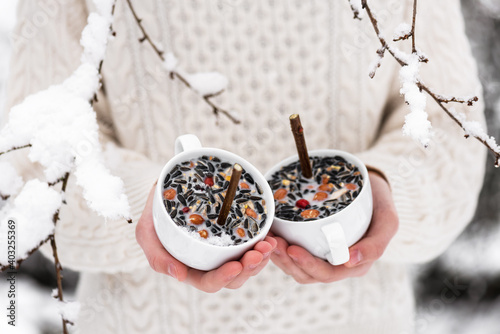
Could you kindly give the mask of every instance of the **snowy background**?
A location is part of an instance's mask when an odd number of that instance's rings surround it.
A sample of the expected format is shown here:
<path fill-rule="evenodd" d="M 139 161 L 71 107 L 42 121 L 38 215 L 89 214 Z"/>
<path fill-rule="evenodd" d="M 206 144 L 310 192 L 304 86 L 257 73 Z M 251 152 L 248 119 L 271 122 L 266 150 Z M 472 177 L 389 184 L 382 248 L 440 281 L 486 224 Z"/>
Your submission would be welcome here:
<path fill-rule="evenodd" d="M 435 334 L 452 333 L 467 334 L 471 333 L 488 334 L 500 333 L 500 220 L 500 170 L 493 169 L 493 162 L 490 158 L 487 165 L 487 174 L 478 209 L 474 221 L 465 232 L 444 255 L 432 263 L 414 268 L 419 312 L 416 319 L 418 333 Z M 473 51 L 478 61 L 481 78 L 484 86 L 489 130 L 490 135 L 500 139 L 500 37 L 500 0 L 462 0 L 468 33 L 471 40 Z M 5 318 L 0 323 L 0 333 L 55 333 L 60 331 L 60 323 L 55 304 L 50 296 L 50 292 L 55 286 L 53 265 L 36 254 L 24 263 L 17 277 L 18 307 L 18 326 L 14 332 L 11 327 L 7 328 Z M 5 80 L 8 73 L 8 61 L 10 46 L 9 34 L 14 24 L 16 0 L 2 0 L 0 4 L 0 115 L 4 101 Z M 71 299 L 78 278 L 77 274 L 64 270 L 65 288 Z M 0 305 L 6 305 L 6 285 L 4 277 L 0 275 Z"/>
<path fill-rule="evenodd" d="M 477 333 L 484 334 L 500 333 L 500 190 L 500 170 L 493 167 L 493 159 L 488 157 L 486 177 L 474 221 L 445 254 L 432 263 L 423 267 L 416 268 L 417 295 L 419 308 L 417 323 L 419 333 L 434 334 L 452 333 L 467 334 Z M 463 10 L 467 29 L 473 52 L 478 62 L 481 80 L 483 84 L 488 122 L 488 132 L 496 138 L 500 137 L 500 0 L 462 0 Z"/>

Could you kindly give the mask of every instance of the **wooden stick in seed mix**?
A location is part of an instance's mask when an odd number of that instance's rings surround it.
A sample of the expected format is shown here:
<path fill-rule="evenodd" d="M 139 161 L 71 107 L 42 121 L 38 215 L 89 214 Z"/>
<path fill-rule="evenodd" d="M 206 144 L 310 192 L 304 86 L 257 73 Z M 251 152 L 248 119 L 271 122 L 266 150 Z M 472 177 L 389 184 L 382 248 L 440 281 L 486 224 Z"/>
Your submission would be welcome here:
<path fill-rule="evenodd" d="M 305 178 L 312 178 L 312 169 L 305 141 L 304 133 L 303 128 L 301 124 L 300 118 L 298 114 L 294 114 L 289 117 L 291 128 L 295 141 L 297 150 L 299 157 L 302 173 Z"/>
<path fill-rule="evenodd" d="M 242 168 L 237 162 L 233 166 L 230 182 L 224 201 L 217 220 L 217 225 L 225 225 L 226 220 L 230 211 L 231 206 L 235 196 L 236 192 L 242 173 Z"/>

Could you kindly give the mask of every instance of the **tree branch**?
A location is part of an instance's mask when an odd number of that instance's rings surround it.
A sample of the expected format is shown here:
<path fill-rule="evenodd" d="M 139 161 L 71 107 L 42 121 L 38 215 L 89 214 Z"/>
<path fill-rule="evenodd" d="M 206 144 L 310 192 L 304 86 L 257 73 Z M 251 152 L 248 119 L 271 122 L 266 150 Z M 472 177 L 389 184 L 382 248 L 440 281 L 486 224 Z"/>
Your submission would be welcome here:
<path fill-rule="evenodd" d="M 142 23 L 142 19 L 138 17 L 138 16 L 131 2 L 131 0 L 126 0 L 129 8 L 130 8 L 132 15 L 133 15 L 136 22 L 143 35 L 143 37 L 139 39 L 139 42 L 144 43 L 142 42 L 147 41 L 162 61 L 165 61 L 164 52 L 157 47 L 155 43 L 154 43 L 145 29 Z"/>
<path fill-rule="evenodd" d="M 383 48 L 385 48 L 395 59 L 401 66 L 406 66 L 407 62 L 403 60 L 396 56 L 396 52 L 387 42 L 384 37 L 380 34 L 380 30 L 379 28 L 377 19 L 376 19 L 367 3 L 367 0 L 362 0 L 362 8 L 365 9 L 368 15 L 373 27 L 380 42 Z"/>
<path fill-rule="evenodd" d="M 61 303 L 64 301 L 63 296 L 62 281 L 63 275 L 62 277 L 61 271 L 63 270 L 61 264 L 59 260 L 57 251 L 57 247 L 54 235 L 50 235 L 50 243 L 53 251 L 53 255 L 55 263 L 54 262 L 55 266 L 57 281 L 57 287 L 58 293 L 57 297 Z M 62 319 L 63 333 L 68 334 L 67 324 L 71 323 L 62 316 L 61 315 Z"/>
<path fill-rule="evenodd" d="M 31 147 L 31 144 L 27 144 L 27 145 L 16 147 L 14 147 L 6 151 L 2 152 L 0 152 L 0 156 L 7 153 L 17 150 L 19 150 L 25 148 Z"/>
<path fill-rule="evenodd" d="M 357 6 L 355 6 L 352 2 L 352 0 L 348 0 L 352 11 L 354 15 L 354 17 L 352 18 L 356 19 L 361 20 L 360 12 Z"/>
<path fill-rule="evenodd" d="M 139 40 L 140 43 L 147 42 L 151 46 L 162 62 L 166 62 L 165 61 L 164 51 L 159 48 L 147 32 L 143 24 L 142 25 L 142 20 L 138 15 L 133 6 L 131 0 L 126 0 L 129 8 L 137 24 L 143 35 Z M 233 116 L 229 112 L 222 108 L 216 105 L 211 99 L 216 96 L 223 92 L 221 91 L 215 94 L 206 95 L 202 96 L 203 100 L 212 108 L 214 115 L 219 116 L 219 112 L 230 119 L 233 123 L 238 124 L 242 122 Z M 187 79 L 176 71 L 172 70 L 170 74 L 171 79 L 177 78 L 188 88 L 197 94 L 198 94 L 189 83 Z"/>
<path fill-rule="evenodd" d="M 417 52 L 415 44 L 415 28 L 416 24 L 417 6 L 417 0 L 414 0 L 413 5 L 412 27 L 410 34 L 412 38 L 412 53 L 416 54 Z"/>
<path fill-rule="evenodd" d="M 454 121 L 466 132 L 464 125 L 449 109 L 444 106 L 444 103 L 453 102 L 466 103 L 471 106 L 473 102 L 478 100 L 477 96 L 466 101 L 461 99 L 454 98 L 446 99 L 437 94 L 433 92 L 427 87 L 419 83 L 418 86 L 424 91 L 431 96 L 434 100 L 449 117 Z M 491 151 L 495 158 L 495 167 L 500 167 L 500 153 L 485 140 L 484 139 L 474 135 L 472 136 L 485 146 Z M 465 137 L 467 138 L 470 136 L 466 133 Z"/>
<path fill-rule="evenodd" d="M 49 238 L 51 245 L 53 253 L 56 275 L 57 282 L 58 296 L 57 296 L 60 301 L 63 302 L 62 277 L 61 271 L 63 270 L 58 255 L 57 251 L 57 247 L 54 233 Z M 62 179 L 61 193 L 64 194 L 66 190 L 67 185 L 70 174 L 68 171 Z M 61 315 L 62 319 L 63 331 L 64 334 L 68 334 L 67 325 L 70 322 Z M 59 221 L 59 216 L 60 210 L 57 210 L 53 218 L 54 226 L 57 225 L 58 219 Z"/>
<path fill-rule="evenodd" d="M 44 244 L 49 240 L 50 240 L 50 236 L 47 237 L 47 238 L 43 240 L 33 249 L 29 251 L 26 257 L 17 261 L 16 260 L 15 268 L 18 269 L 22 263 L 22 262 L 28 258 L 35 252 Z M 2 265 L 0 268 L 0 272 L 2 272 L 8 269 L 12 269 L 12 267 L 9 263 L 9 265 Z"/>
<path fill-rule="evenodd" d="M 445 97 L 441 95 L 434 93 L 433 93 L 440 102 L 445 103 L 449 103 L 453 102 L 467 104 L 468 106 L 472 106 L 474 102 L 476 102 L 478 101 L 478 97 L 477 96 L 473 96 L 473 97 L 467 99 L 465 98 L 449 97 Z M 422 86 L 421 90 L 422 89 L 425 88 L 421 85 L 418 86 Z"/>
<path fill-rule="evenodd" d="M 429 94 L 445 113 L 465 131 L 465 128 L 463 122 L 453 115 L 453 113 L 444 105 L 451 102 L 466 104 L 471 107 L 474 102 L 478 101 L 478 97 L 474 96 L 468 99 L 453 97 L 445 97 L 434 92 L 427 86 L 419 80 L 416 81 L 419 88 Z M 377 36 L 383 48 L 385 48 L 401 66 L 407 66 L 408 64 L 406 60 L 401 57 L 402 53 L 397 49 L 390 46 L 380 32 L 378 21 L 372 11 L 366 0 L 362 0 L 362 8 L 365 9 Z M 412 53 L 419 57 L 419 61 L 424 62 L 428 60 L 417 52 L 415 44 L 415 30 L 417 10 L 417 0 L 414 0 L 413 7 L 413 14 L 411 35 L 412 39 Z M 476 135 L 471 135 L 475 138 L 490 150 L 494 156 L 495 160 L 495 167 L 500 167 L 500 147 L 491 145 L 492 144 Z M 467 138 L 470 135 L 466 135 Z"/>

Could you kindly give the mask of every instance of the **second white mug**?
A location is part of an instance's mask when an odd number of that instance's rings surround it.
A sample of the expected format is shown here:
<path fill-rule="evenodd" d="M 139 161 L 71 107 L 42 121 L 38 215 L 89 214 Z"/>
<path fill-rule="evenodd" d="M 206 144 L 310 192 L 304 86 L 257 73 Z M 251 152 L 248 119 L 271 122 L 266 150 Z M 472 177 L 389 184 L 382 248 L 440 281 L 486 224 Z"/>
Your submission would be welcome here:
<path fill-rule="evenodd" d="M 371 187 L 366 167 L 356 156 L 343 151 L 327 149 L 323 150 L 314 150 L 309 152 L 310 157 L 330 157 L 339 156 L 357 167 L 361 173 L 363 181 L 363 186 L 359 194 L 348 206 L 336 213 L 325 218 L 308 221 L 292 221 L 275 217 L 272 229 L 273 233 L 284 238 L 290 244 L 301 246 L 317 257 L 328 260 L 332 265 L 339 265 L 349 261 L 349 247 L 358 241 L 366 232 L 371 221 L 373 207 Z M 297 161 L 299 156 L 292 156 L 278 163 L 265 174 L 266 179 L 270 180 L 272 175 L 282 167 Z"/>

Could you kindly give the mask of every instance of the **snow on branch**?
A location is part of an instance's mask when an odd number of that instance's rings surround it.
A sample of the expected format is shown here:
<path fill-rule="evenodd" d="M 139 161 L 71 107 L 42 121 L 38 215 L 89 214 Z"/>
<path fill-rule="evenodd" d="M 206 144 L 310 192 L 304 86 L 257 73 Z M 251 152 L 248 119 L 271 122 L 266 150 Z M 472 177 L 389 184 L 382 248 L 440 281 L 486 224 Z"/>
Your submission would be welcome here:
<path fill-rule="evenodd" d="M 21 177 L 17 173 L 13 166 L 7 162 L 0 162 L 0 175 L 2 176 L 0 179 L 0 198 L 3 200 L 7 200 L 11 195 L 16 195 L 23 185 L 23 181 Z"/>
<path fill-rule="evenodd" d="M 74 325 L 78 317 L 78 315 L 81 306 L 79 302 L 75 302 L 59 301 L 58 304 L 58 311 L 62 318 L 69 324 Z"/>
<path fill-rule="evenodd" d="M 373 79 L 375 75 L 377 70 L 381 65 L 382 60 L 385 54 L 385 52 L 387 48 L 384 46 L 383 46 L 377 50 L 377 53 L 378 57 L 374 60 L 370 66 L 369 76 Z"/>
<path fill-rule="evenodd" d="M 348 0 L 356 19 L 360 19 L 360 11 L 364 10 L 368 16 L 375 32 L 381 44 L 381 48 L 377 49 L 377 59 L 371 64 L 369 76 L 373 78 L 386 51 L 401 65 L 400 75 L 401 87 L 400 91 L 410 109 L 410 113 L 406 115 L 403 133 L 419 141 L 422 145 L 427 146 L 431 136 L 431 124 L 425 111 L 426 101 L 425 91 L 436 102 L 445 113 L 463 129 L 466 138 L 471 136 L 475 138 L 488 148 L 495 158 L 495 167 L 500 167 L 500 148 L 493 137 L 489 136 L 481 127 L 479 123 L 467 121 L 465 115 L 445 106 L 449 103 L 459 103 L 471 106 L 478 100 L 477 96 L 462 98 L 451 96 L 444 96 L 433 91 L 419 79 L 419 66 L 428 61 L 427 56 L 416 47 L 415 30 L 417 14 L 417 0 L 413 1 L 412 25 L 404 23 L 398 26 L 395 32 L 393 40 L 397 41 L 411 38 L 412 48 L 411 54 L 403 52 L 396 47 L 388 43 L 386 38 L 381 34 L 377 17 L 369 5 L 367 0 L 361 0 L 361 10 L 354 0 Z"/>
<path fill-rule="evenodd" d="M 412 34 L 412 26 L 406 23 L 401 23 L 395 30 L 393 38 L 393 41 L 405 40 L 409 38 Z"/>
<path fill-rule="evenodd" d="M 348 0 L 349 3 L 354 15 L 354 19 L 358 19 L 361 20 L 362 18 L 363 11 L 362 4 L 360 0 Z"/>
<path fill-rule="evenodd" d="M 111 12 L 114 4 L 113 0 L 101 1 L 95 0 L 98 11 L 90 14 L 87 25 L 82 32 L 81 43 L 83 49 L 80 66 L 64 82 L 27 97 L 24 101 L 11 109 L 7 123 L 0 133 L 0 151 L 8 151 L 18 147 L 29 147 L 29 161 L 41 164 L 46 181 L 50 184 L 54 184 L 63 179 L 66 174 L 74 172 L 77 184 L 82 187 L 84 197 L 91 209 L 106 218 L 111 219 L 130 218 L 129 207 L 122 180 L 112 175 L 103 163 L 102 150 L 98 137 L 98 126 L 95 113 L 90 102 L 100 87 L 100 67 L 105 55 L 107 43 L 111 30 L 112 19 Z"/>
<path fill-rule="evenodd" d="M 61 205 L 65 203 L 64 196 L 70 175 L 73 173 L 87 203 L 90 208 L 107 219 L 126 219 L 130 221 L 130 208 L 125 194 L 123 180 L 111 175 L 110 171 L 104 166 L 96 116 L 92 104 L 101 85 L 100 73 L 112 28 L 113 14 L 116 0 L 94 0 L 97 11 L 90 14 L 86 25 L 82 32 L 80 43 L 83 49 L 80 64 L 70 77 L 60 84 L 52 86 L 28 97 L 22 102 L 11 109 L 7 122 L 0 132 L 0 156 L 9 152 L 25 148 L 29 150 L 28 158 L 31 162 L 39 164 L 43 169 L 44 181 L 36 178 L 24 183 L 9 163 L 0 163 L 0 195 L 3 200 L 8 200 L 0 212 L 0 271 L 16 267 L 49 239 L 53 252 L 58 289 L 57 298 L 63 303 L 61 264 L 59 260 L 54 232 L 55 226 L 58 221 Z M 17 243 L 17 254 L 7 256 L 7 233 L 15 223 Z M 68 333 L 67 324 L 71 324 L 70 315 L 75 312 L 66 312 L 74 307 L 66 307 L 66 311 L 61 312 L 62 317 L 63 333 Z M 54 187 L 61 183 L 60 192 Z M 12 197 L 22 188 L 18 196 Z"/>
<path fill-rule="evenodd" d="M 18 196 L 11 202 L 7 203 L 1 212 L 2 219 L 0 225 L 0 266 L 3 267 L 12 265 L 17 268 L 17 263 L 25 259 L 38 247 L 53 234 L 55 225 L 53 221 L 54 215 L 59 209 L 62 203 L 62 198 L 61 194 L 46 183 L 34 178 L 26 183 Z M 7 258 L 7 236 L 9 228 L 8 220 L 15 221 L 16 230 L 16 253 L 15 258 Z"/>
<path fill-rule="evenodd" d="M 410 106 L 410 113 L 405 116 L 405 123 L 403 127 L 403 133 L 417 140 L 425 147 L 427 147 L 431 138 L 431 124 L 425 111 L 426 103 L 426 96 L 420 89 L 417 84 L 418 80 L 418 75 L 420 67 L 420 62 L 418 56 L 415 54 L 410 57 L 408 64 L 402 67 L 399 73 L 402 86 L 400 90 L 400 94 L 404 95 L 405 101 Z"/>
<path fill-rule="evenodd" d="M 175 56 L 171 53 L 164 54 L 164 52 L 151 38 L 147 32 L 132 3 L 131 0 L 126 0 L 129 8 L 137 24 L 143 35 L 139 40 L 140 43 L 147 42 L 151 46 L 162 62 L 164 67 L 169 73 L 171 79 L 178 79 L 188 88 L 203 98 L 204 101 L 209 105 L 216 116 L 222 114 L 236 124 L 242 123 L 241 122 L 236 112 L 223 109 L 214 103 L 211 99 L 223 93 L 226 88 L 228 83 L 227 78 L 218 72 L 204 72 L 189 74 L 184 71 L 178 66 L 178 62 Z"/>

